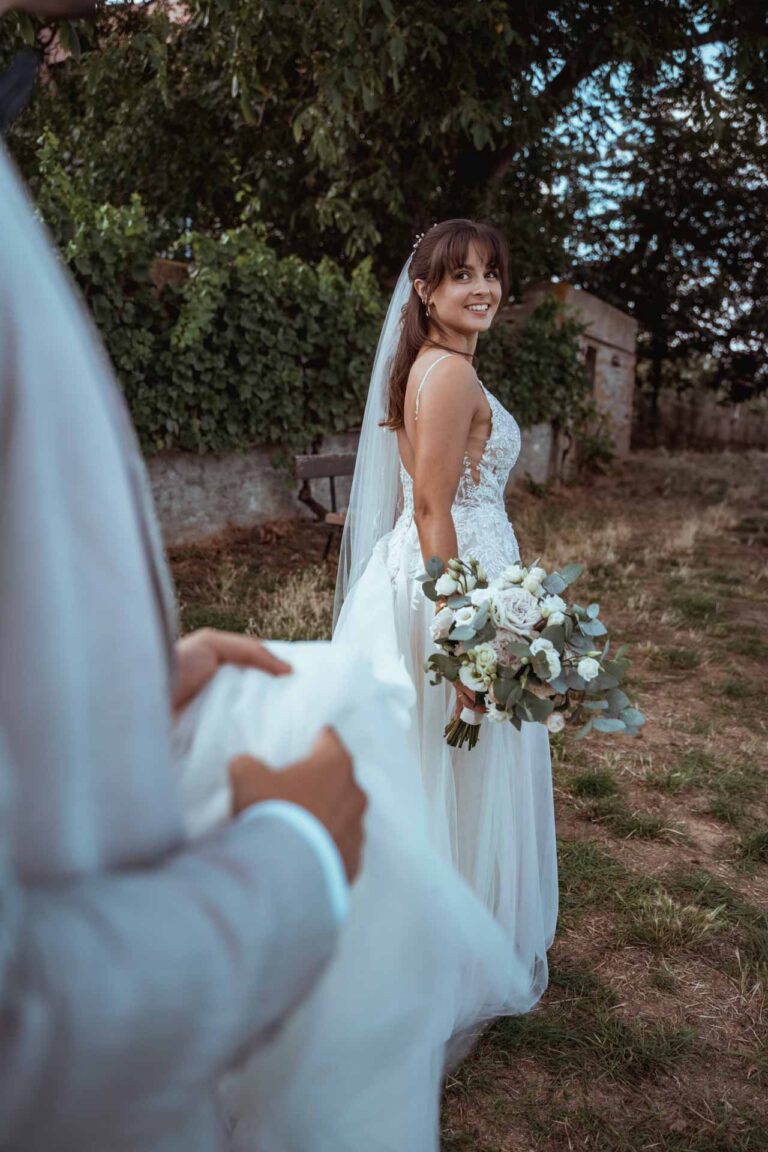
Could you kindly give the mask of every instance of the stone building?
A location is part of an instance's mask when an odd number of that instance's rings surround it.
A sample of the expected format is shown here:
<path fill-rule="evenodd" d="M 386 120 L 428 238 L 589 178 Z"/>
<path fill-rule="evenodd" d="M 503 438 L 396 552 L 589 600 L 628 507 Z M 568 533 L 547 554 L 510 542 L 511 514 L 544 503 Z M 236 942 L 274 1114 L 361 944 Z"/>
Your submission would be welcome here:
<path fill-rule="evenodd" d="M 617 455 L 624 458 L 629 453 L 636 365 L 636 342 L 638 323 L 636 319 L 588 292 L 565 283 L 539 282 L 528 286 L 520 303 L 511 309 L 510 323 L 522 325 L 526 319 L 548 296 L 552 296 L 572 312 L 585 327 L 581 340 L 588 373 L 593 383 L 595 400 L 599 411 L 607 418 L 607 430 L 613 439 Z"/>

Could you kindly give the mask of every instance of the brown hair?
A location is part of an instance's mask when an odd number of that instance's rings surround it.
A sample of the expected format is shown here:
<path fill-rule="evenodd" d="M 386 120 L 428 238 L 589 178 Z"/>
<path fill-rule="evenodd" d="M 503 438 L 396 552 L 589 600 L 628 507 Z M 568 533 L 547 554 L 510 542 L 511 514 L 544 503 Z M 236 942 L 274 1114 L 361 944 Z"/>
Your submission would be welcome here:
<path fill-rule="evenodd" d="M 506 301 L 509 290 L 507 249 L 502 236 L 493 226 L 466 219 L 451 219 L 437 224 L 425 233 L 414 251 L 409 270 L 411 285 L 416 280 L 424 281 L 427 300 L 446 275 L 463 266 L 471 242 L 485 250 L 487 263 L 497 270 L 502 286 L 502 304 Z M 423 303 L 416 291 L 412 291 L 402 313 L 400 341 L 392 359 L 389 378 L 387 419 L 382 422 L 383 426 L 395 430 L 404 425 L 404 401 L 409 374 L 417 355 L 425 343 L 438 347 L 445 347 L 428 337 L 429 323 Z M 443 336 L 448 336 L 434 316 L 430 323 Z"/>

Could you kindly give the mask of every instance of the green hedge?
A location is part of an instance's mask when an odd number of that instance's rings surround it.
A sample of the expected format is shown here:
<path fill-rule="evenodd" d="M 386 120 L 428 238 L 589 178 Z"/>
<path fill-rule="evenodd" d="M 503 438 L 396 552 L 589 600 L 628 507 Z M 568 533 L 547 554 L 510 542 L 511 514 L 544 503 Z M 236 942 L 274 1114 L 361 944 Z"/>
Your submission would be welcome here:
<path fill-rule="evenodd" d="M 361 420 L 373 356 L 386 302 L 367 260 L 350 272 L 327 258 L 315 265 L 275 254 L 257 221 L 245 220 L 238 228 L 216 235 L 184 234 L 168 245 L 168 224 L 149 220 L 138 197 L 123 207 L 93 205 L 83 198 L 56 160 L 57 142 L 52 136 L 42 146 L 44 178 L 40 207 L 86 299 L 113 360 L 145 452 L 170 449 L 217 453 L 263 444 L 284 455 L 306 449 L 325 435 L 350 429 Z M 566 425 L 581 418 L 588 386 L 576 346 L 577 326 L 560 316 L 553 300 L 536 311 L 520 334 L 501 323 L 480 343 L 480 374 L 523 426 L 553 418 Z M 159 252 L 190 261 L 190 275 L 178 286 L 155 290 L 149 272 Z"/>

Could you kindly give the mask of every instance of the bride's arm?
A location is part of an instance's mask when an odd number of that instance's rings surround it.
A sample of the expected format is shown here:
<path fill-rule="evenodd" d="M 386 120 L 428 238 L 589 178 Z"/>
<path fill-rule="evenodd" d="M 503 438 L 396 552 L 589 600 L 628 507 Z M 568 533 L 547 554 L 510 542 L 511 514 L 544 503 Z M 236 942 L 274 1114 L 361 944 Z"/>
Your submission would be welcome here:
<path fill-rule="evenodd" d="M 418 420 L 413 421 L 414 469 L 414 515 L 424 562 L 437 555 L 445 562 L 458 555 L 457 539 L 451 509 L 462 470 L 471 423 L 478 404 L 478 392 L 473 369 L 467 362 L 457 357 L 452 357 L 436 366 L 425 385 L 420 398 Z"/>

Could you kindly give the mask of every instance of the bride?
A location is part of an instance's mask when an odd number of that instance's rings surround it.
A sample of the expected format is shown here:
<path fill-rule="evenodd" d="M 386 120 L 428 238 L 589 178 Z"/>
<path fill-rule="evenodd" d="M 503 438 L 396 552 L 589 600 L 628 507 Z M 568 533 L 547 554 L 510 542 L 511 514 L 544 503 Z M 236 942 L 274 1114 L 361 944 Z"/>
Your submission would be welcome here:
<path fill-rule="evenodd" d="M 471 751 L 448 747 L 442 734 L 452 711 L 474 706 L 474 694 L 463 687 L 432 688 L 424 672 L 424 660 L 434 648 L 429 629 L 435 611 L 417 579 L 430 558 L 476 557 L 491 580 L 521 556 L 505 509 L 504 488 L 520 449 L 520 431 L 514 419 L 480 381 L 473 366 L 478 336 L 488 330 L 507 292 L 506 250 L 496 229 L 458 218 L 435 225 L 418 240 L 397 284 L 379 345 L 366 410 L 342 548 L 336 596 L 336 641 L 363 640 L 385 612 L 390 613 L 400 655 L 416 693 L 410 744 L 421 770 L 433 843 L 441 855 L 452 862 L 507 935 L 509 949 L 525 963 L 531 1001 L 541 996 L 547 981 L 546 953 L 554 934 L 558 902 L 554 821 L 548 736 L 543 724 L 484 724 L 478 745 Z M 489 1007 L 489 1015 L 514 1010 L 521 990 L 510 986 L 508 998 Z M 379 595 L 385 575 L 389 596 Z"/>
<path fill-rule="evenodd" d="M 175 733 L 179 779 L 190 835 L 204 834 L 228 810 L 226 764 L 245 752 L 277 769 L 305 755 L 320 727 L 333 726 L 354 757 L 356 777 L 368 797 L 365 853 L 335 957 L 316 986 L 278 1031 L 221 1080 L 221 1096 L 233 1152 L 437 1152 L 440 1086 L 448 1055 L 454 1060 L 484 1021 L 502 1013 L 526 1013 L 543 993 L 556 912 L 556 877 L 548 744 L 543 727 L 486 724 L 474 753 L 452 752 L 442 735 L 452 704 L 441 690 L 428 687 L 422 665 L 430 646 L 430 606 L 417 580 L 426 556 L 476 555 L 491 577 L 518 556 L 515 539 L 504 512 L 503 486 L 520 444 L 516 424 L 476 379 L 471 362 L 478 333 L 489 326 L 505 287 L 503 244 L 492 228 L 451 220 L 427 232 L 403 270 L 388 312 L 374 364 L 343 546 L 337 591 L 338 621 L 332 644 L 269 644 L 292 667 L 292 675 L 274 678 L 232 667 L 223 668 L 180 717 Z M 398 473 L 402 478 L 402 510 L 397 517 Z M 455 707 L 473 703 L 461 693 Z"/>

